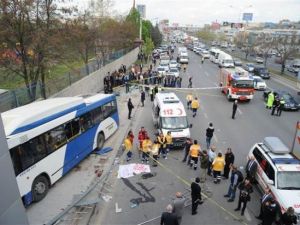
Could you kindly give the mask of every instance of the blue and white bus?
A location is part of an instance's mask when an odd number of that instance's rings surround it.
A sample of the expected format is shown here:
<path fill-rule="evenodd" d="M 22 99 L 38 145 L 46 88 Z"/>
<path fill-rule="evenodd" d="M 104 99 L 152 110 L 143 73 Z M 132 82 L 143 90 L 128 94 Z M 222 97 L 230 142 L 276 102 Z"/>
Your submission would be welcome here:
<path fill-rule="evenodd" d="M 91 96 L 54 98 L 36 102 L 17 108 L 8 111 L 1 114 L 12 161 L 19 189 L 24 205 L 26 206 L 33 202 L 39 201 L 45 197 L 50 186 L 52 185 L 92 152 L 93 150 L 102 148 L 106 139 L 110 137 L 119 127 L 119 119 L 116 99 L 115 95 L 99 94 Z"/>

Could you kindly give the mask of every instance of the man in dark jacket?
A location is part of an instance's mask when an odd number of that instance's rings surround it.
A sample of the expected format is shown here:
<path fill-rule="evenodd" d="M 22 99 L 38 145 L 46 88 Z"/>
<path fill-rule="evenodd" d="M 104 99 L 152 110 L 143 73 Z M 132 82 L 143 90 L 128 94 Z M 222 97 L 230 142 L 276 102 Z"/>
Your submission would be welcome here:
<path fill-rule="evenodd" d="M 262 225 L 271 225 L 276 221 L 276 217 L 279 212 L 280 214 L 280 208 L 277 202 L 272 198 L 270 198 L 270 199 L 266 201 L 263 207 Z"/>
<path fill-rule="evenodd" d="M 131 119 L 131 114 L 132 110 L 134 107 L 131 101 L 131 99 L 130 97 L 127 104 L 128 108 L 128 119 Z"/>
<path fill-rule="evenodd" d="M 241 213 L 242 217 L 244 215 L 245 207 L 246 209 L 247 202 L 251 200 L 250 195 L 253 191 L 252 186 L 249 179 L 246 178 L 238 187 L 240 191 L 239 199 L 237 209 L 236 207 L 235 211 L 239 211 L 241 209 L 241 205 L 243 202 L 243 205 Z"/>
<path fill-rule="evenodd" d="M 191 190 L 192 206 L 192 215 L 193 215 L 197 214 L 197 210 L 198 204 L 202 204 L 203 203 L 201 195 L 201 188 L 199 184 L 200 183 L 200 179 L 198 176 L 195 180 L 195 182 L 192 182 L 191 186 Z"/>
<path fill-rule="evenodd" d="M 235 115 L 237 110 L 238 104 L 238 100 L 235 100 L 233 104 L 232 117 L 232 119 L 235 119 Z"/>
<path fill-rule="evenodd" d="M 257 166 L 258 166 L 256 161 L 255 160 L 254 156 L 251 156 L 248 161 L 246 165 L 246 170 L 247 178 L 249 178 L 251 183 L 255 184 L 255 175 L 257 170 Z"/>
<path fill-rule="evenodd" d="M 228 202 L 233 202 L 235 198 L 236 190 L 238 186 L 242 181 L 243 180 L 243 176 L 241 172 L 242 171 L 239 171 L 235 165 L 231 165 L 231 169 L 232 171 L 230 179 L 230 183 L 229 187 L 228 192 L 224 197 L 229 197 Z"/>
<path fill-rule="evenodd" d="M 203 150 L 201 154 L 200 152 L 200 179 L 203 184 L 206 180 L 207 171 L 209 164 L 209 160 L 208 155 L 206 150 Z"/>
<path fill-rule="evenodd" d="M 261 204 L 259 217 L 258 215 L 256 218 L 262 220 L 263 216 L 263 206 L 265 205 L 266 201 L 270 200 L 272 197 L 271 191 L 269 187 L 267 187 L 266 189 L 265 187 L 265 192 L 261 199 Z"/>
<path fill-rule="evenodd" d="M 190 148 L 193 143 L 193 142 L 191 138 L 187 138 L 184 149 L 184 154 L 185 152 L 184 159 L 183 158 L 182 162 L 186 162 L 186 160 L 189 164 L 189 159 L 187 160 L 189 154 Z"/>
<path fill-rule="evenodd" d="M 297 217 L 294 213 L 294 209 L 293 207 L 289 207 L 285 213 L 281 216 L 280 220 L 280 224 L 285 225 L 290 225 L 297 224 Z"/>
<path fill-rule="evenodd" d="M 214 130 L 213 123 L 209 123 L 209 126 L 206 130 L 206 141 L 207 149 L 208 149 L 210 148 L 211 140 L 213 136 Z"/>
<path fill-rule="evenodd" d="M 175 214 L 173 212 L 172 214 L 173 208 L 170 204 L 166 207 L 167 212 L 164 212 L 162 213 L 160 225 L 179 225 L 178 222 L 178 220 Z"/>
<path fill-rule="evenodd" d="M 145 96 L 145 92 L 143 90 L 141 93 L 141 99 L 142 107 L 144 107 Z"/>
<path fill-rule="evenodd" d="M 231 148 L 227 148 L 227 150 L 225 154 L 225 164 L 224 171 L 223 175 L 225 179 L 228 179 L 230 170 L 230 166 L 234 164 L 234 161 L 235 157 L 233 153 L 232 152 Z"/>

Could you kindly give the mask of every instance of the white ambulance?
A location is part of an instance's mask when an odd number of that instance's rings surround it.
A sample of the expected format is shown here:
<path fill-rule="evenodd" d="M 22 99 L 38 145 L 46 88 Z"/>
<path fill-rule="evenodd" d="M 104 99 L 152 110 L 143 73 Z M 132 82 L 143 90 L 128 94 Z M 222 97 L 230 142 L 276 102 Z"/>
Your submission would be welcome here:
<path fill-rule="evenodd" d="M 167 93 L 161 92 L 163 93 L 156 93 L 152 109 L 152 115 L 154 124 L 157 129 L 165 135 L 170 131 L 173 138 L 173 148 L 179 147 L 183 147 L 186 141 L 186 139 L 190 137 L 190 132 L 189 128 L 192 126 L 188 122 L 187 115 L 184 106 L 180 100 L 175 93 Z"/>

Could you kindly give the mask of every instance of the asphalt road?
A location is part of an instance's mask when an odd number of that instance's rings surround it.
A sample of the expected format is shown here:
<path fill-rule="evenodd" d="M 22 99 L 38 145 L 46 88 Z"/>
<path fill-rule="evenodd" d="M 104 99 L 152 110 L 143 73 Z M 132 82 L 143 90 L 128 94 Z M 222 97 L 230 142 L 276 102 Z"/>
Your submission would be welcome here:
<path fill-rule="evenodd" d="M 189 122 L 193 124 L 191 131 L 192 138 L 198 140 L 203 148 L 205 144 L 205 131 L 209 122 L 213 122 L 215 129 L 213 144 L 217 147 L 217 151 L 225 152 L 227 147 L 231 147 L 235 156 L 235 164 L 240 167 L 246 166 L 246 157 L 252 145 L 257 142 L 261 142 L 265 136 L 276 136 L 282 139 L 287 146 L 291 146 L 295 130 L 295 125 L 299 117 L 299 112 L 283 112 L 281 117 L 271 116 L 270 111 L 266 109 L 262 98 L 262 92 L 256 92 L 253 100 L 248 103 L 240 103 L 235 120 L 231 120 L 232 102 L 228 102 L 225 96 L 218 89 L 196 90 L 191 92 L 200 98 L 200 110 L 194 119 L 188 111 Z M 139 224 L 160 216 L 165 209 L 166 205 L 172 201 L 176 191 L 187 192 L 191 188 L 186 184 L 199 175 L 199 171 L 194 171 L 188 168 L 186 164 L 182 163 L 183 151 L 177 150 L 170 153 L 167 159 L 159 159 L 163 165 L 155 168 L 151 167 L 151 171 L 156 174 L 152 177 L 144 180 L 140 174 L 128 179 L 117 179 L 115 175 L 110 182 L 115 184 L 111 190 L 112 200 L 101 207 L 101 212 L 91 219 L 91 223 L 100 223 L 104 225 L 129 224 Z M 255 217 L 259 212 L 259 198 L 260 194 L 257 190 L 252 194 L 251 201 L 248 205 L 244 217 L 234 211 L 237 205 L 237 197 L 234 203 L 228 203 L 223 196 L 228 191 L 228 181 L 223 180 L 218 186 L 212 182 L 212 178 L 209 178 L 206 184 L 212 193 L 211 198 L 205 200 L 204 204 L 198 207 L 198 215 L 192 216 L 190 206 L 186 207 L 182 222 L 182 224 L 257 224 Z M 193 87 L 218 87 L 219 68 L 207 60 L 201 65 L 199 56 L 189 51 L 190 62 L 188 67 L 187 74 L 182 74 L 183 80 L 183 86 L 187 87 L 188 76 L 193 76 Z M 140 127 L 144 126 L 149 133 L 154 134 L 155 130 L 153 124 L 151 114 L 152 104 L 148 96 L 145 107 L 141 107 L 135 117 L 132 129 L 136 137 Z M 297 91 L 276 82 L 271 78 L 267 83 L 268 87 L 275 89 L 284 89 L 295 95 Z M 176 94 L 185 102 L 186 92 L 175 90 Z M 141 201 L 137 207 L 131 207 L 131 201 Z M 158 218 L 144 224 L 160 224 Z M 140 162 L 136 151 L 132 162 Z M 123 212 L 116 213 L 116 202 Z M 126 164 L 122 159 L 121 163 Z"/>

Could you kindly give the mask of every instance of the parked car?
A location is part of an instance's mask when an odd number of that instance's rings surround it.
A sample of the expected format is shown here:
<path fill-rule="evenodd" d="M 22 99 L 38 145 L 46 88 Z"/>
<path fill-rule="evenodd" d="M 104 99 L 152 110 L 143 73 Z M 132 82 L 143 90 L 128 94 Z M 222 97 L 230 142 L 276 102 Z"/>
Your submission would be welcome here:
<path fill-rule="evenodd" d="M 255 59 L 256 63 L 260 63 L 260 64 L 264 63 L 264 59 L 261 57 L 256 57 Z"/>
<path fill-rule="evenodd" d="M 254 75 L 259 76 L 264 79 L 270 79 L 270 75 L 268 69 L 266 67 L 258 65 L 259 66 L 255 66 L 253 71 Z"/>
<path fill-rule="evenodd" d="M 265 90 L 267 86 L 265 82 L 261 77 L 257 76 L 253 76 L 254 82 L 254 89 L 257 90 Z"/>
<path fill-rule="evenodd" d="M 235 58 L 234 61 L 234 65 L 237 66 L 242 66 L 242 61 L 239 59 Z"/>
<path fill-rule="evenodd" d="M 168 70 L 169 72 L 169 61 L 165 61 L 167 62 L 161 62 L 159 66 L 159 67 L 163 67 L 167 73 Z"/>
<path fill-rule="evenodd" d="M 298 111 L 300 109 L 300 105 L 294 98 L 291 94 L 285 91 L 277 90 L 273 91 L 273 92 L 276 98 L 277 97 L 281 99 L 282 97 L 285 102 L 284 107 L 283 109 L 287 111 L 289 110 Z M 263 97 L 266 103 L 268 96 L 271 91 L 269 90 L 265 91 L 264 90 Z"/>
<path fill-rule="evenodd" d="M 253 66 L 255 65 L 251 63 L 247 63 L 244 65 L 244 69 L 249 72 L 252 73 L 253 71 L 255 66 Z"/>

